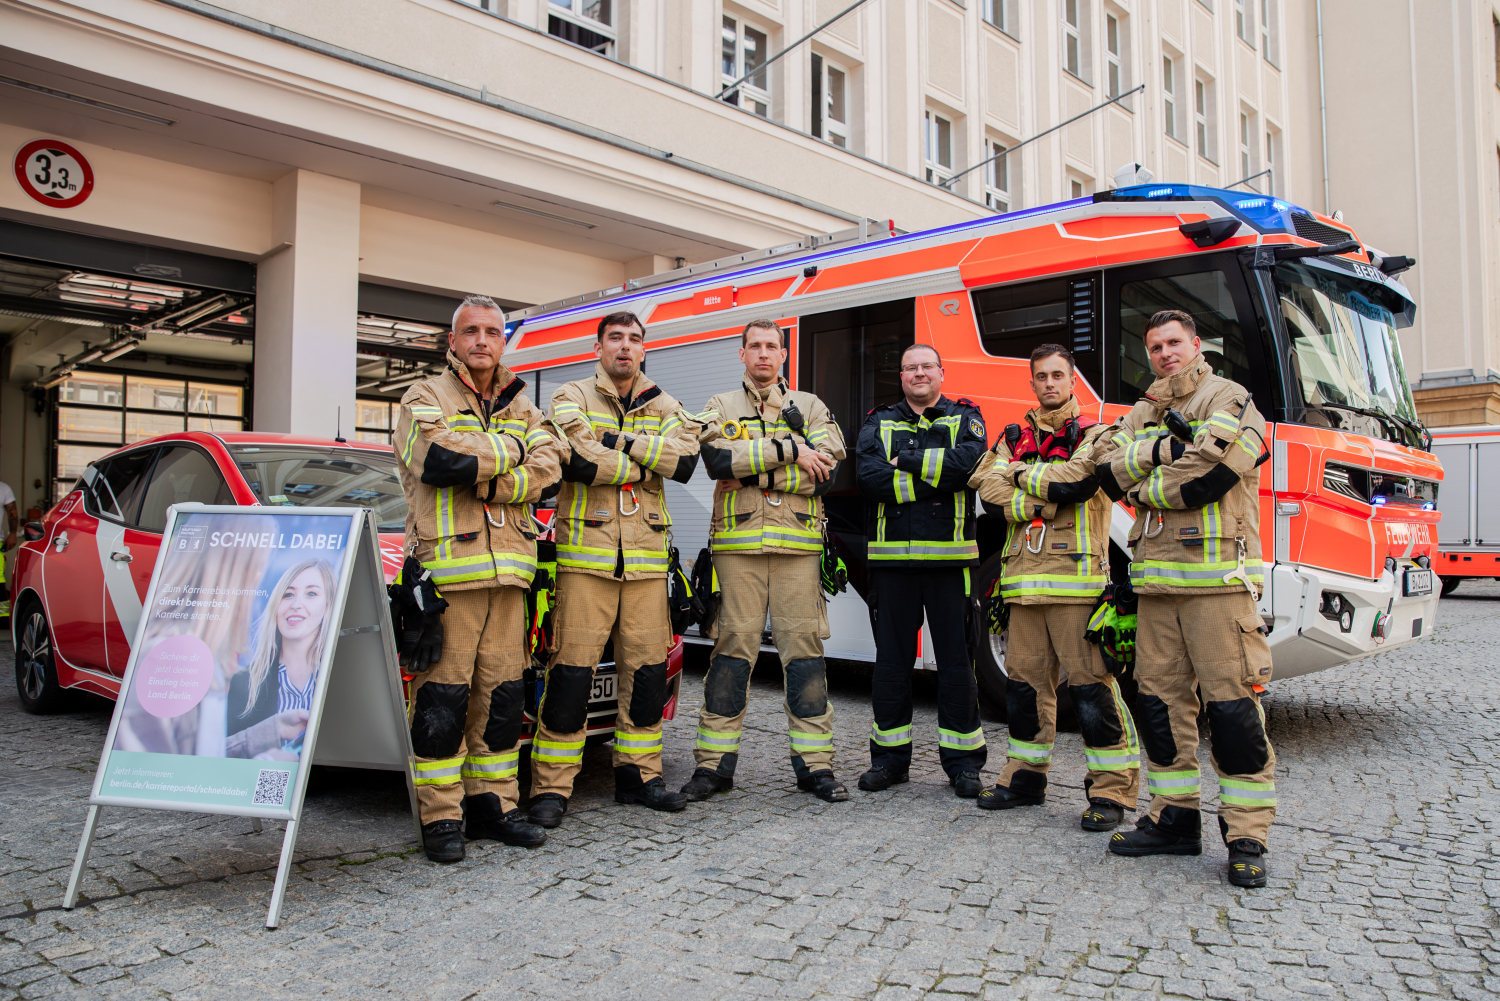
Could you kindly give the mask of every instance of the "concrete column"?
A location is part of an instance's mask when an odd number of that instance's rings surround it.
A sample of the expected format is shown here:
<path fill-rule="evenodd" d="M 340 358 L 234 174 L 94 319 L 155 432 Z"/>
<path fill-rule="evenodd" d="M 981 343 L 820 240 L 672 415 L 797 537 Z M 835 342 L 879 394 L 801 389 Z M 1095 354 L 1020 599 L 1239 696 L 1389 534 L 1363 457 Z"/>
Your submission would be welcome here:
<path fill-rule="evenodd" d="M 359 265 L 360 185 L 353 182 L 304 170 L 295 170 L 275 182 L 273 195 L 274 239 L 286 247 L 259 265 L 257 287 L 253 420 L 255 429 L 333 438 L 342 411 L 342 428 L 347 438 L 355 419 L 356 332 Z"/>

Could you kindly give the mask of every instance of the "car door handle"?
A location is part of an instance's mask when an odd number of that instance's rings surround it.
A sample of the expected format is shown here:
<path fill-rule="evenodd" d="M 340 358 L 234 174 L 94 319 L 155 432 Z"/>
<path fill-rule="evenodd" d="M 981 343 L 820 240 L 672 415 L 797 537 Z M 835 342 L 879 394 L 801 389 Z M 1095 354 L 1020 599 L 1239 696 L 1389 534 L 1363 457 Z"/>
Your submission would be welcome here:
<path fill-rule="evenodd" d="M 132 555 L 127 552 L 116 551 L 111 554 L 110 558 L 114 561 L 124 563 L 130 563 L 133 559 Z"/>
<path fill-rule="evenodd" d="M 54 538 L 53 543 L 57 552 L 63 551 L 69 544 L 69 540 L 66 530 Z"/>

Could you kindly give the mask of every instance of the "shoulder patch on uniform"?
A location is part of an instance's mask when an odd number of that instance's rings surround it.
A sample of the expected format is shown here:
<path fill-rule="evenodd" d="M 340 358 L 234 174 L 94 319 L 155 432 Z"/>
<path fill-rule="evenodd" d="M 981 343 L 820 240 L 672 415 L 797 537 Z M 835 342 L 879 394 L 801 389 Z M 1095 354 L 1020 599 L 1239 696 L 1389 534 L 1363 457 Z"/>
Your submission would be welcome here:
<path fill-rule="evenodd" d="M 981 422 L 976 418 L 970 420 L 969 429 L 971 434 L 977 438 L 984 439 L 985 435 L 985 431 Z"/>

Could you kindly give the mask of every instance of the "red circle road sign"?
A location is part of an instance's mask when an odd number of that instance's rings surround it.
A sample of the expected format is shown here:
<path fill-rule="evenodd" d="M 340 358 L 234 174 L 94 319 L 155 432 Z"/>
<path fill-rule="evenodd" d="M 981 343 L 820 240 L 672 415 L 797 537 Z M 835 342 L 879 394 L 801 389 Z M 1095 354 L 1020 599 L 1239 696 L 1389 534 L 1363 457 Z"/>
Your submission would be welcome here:
<path fill-rule="evenodd" d="M 69 144 L 53 139 L 38 139 L 27 143 L 17 152 L 14 162 L 15 177 L 24 191 L 36 201 L 53 208 L 70 208 L 82 204 L 90 195 L 94 185 L 94 174 L 91 166 L 83 154 Z"/>

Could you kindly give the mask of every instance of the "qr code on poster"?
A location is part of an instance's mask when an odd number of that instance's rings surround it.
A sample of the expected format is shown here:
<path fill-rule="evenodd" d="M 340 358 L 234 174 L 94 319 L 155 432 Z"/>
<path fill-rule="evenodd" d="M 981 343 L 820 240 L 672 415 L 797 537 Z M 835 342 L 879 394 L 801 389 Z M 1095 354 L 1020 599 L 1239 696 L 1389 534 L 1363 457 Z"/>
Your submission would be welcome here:
<path fill-rule="evenodd" d="M 258 774 L 257 782 L 252 799 L 252 806 L 282 806 L 285 802 L 291 771 L 262 769 Z"/>

